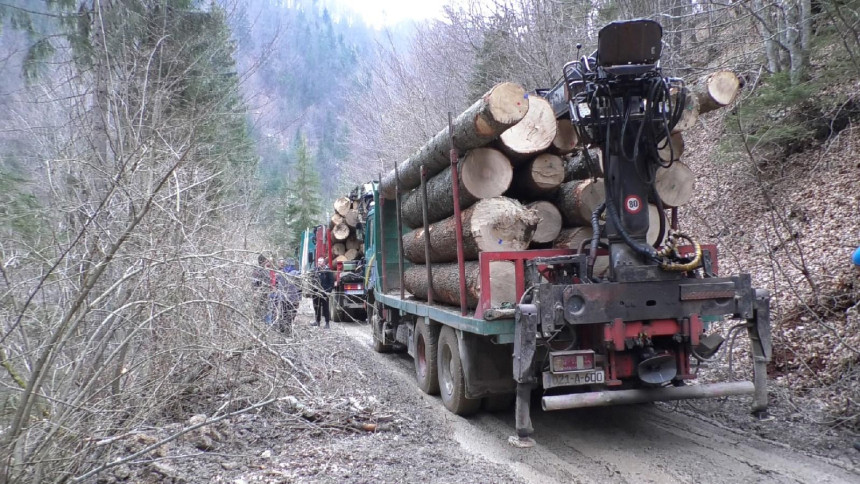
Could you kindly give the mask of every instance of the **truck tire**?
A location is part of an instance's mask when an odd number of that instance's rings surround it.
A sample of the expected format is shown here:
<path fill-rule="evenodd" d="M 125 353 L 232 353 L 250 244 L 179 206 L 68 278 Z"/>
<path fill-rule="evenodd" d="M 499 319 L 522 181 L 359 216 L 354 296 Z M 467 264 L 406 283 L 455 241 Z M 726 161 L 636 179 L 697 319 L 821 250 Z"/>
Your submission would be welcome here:
<path fill-rule="evenodd" d="M 392 351 L 392 345 L 386 344 L 384 342 L 384 336 L 382 332 L 382 320 L 378 317 L 375 305 L 369 305 L 368 310 L 368 322 L 372 333 L 373 347 L 374 351 L 380 353 L 386 353 Z"/>
<path fill-rule="evenodd" d="M 470 399 L 466 397 L 465 382 L 457 337 L 453 328 L 446 326 L 440 331 L 437 356 L 440 393 L 444 406 L 453 413 L 463 416 L 472 415 L 480 409 L 482 399 Z"/>
<path fill-rule="evenodd" d="M 420 320 L 416 322 L 414 335 L 415 341 L 415 353 L 414 357 L 416 380 L 420 389 L 424 392 L 431 395 L 439 394 L 439 383 L 437 369 L 437 352 L 439 332 Z"/>

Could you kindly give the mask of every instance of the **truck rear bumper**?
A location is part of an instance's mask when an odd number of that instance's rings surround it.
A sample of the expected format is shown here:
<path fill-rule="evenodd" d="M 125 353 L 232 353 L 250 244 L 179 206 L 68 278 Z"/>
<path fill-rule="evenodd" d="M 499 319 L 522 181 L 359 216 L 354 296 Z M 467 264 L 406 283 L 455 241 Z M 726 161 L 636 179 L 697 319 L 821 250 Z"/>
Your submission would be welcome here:
<path fill-rule="evenodd" d="M 647 389 L 620 390 L 593 392 L 542 397 L 542 409 L 546 411 L 626 404 L 645 403 L 649 402 L 720 397 L 740 395 L 752 395 L 755 390 L 753 382 L 745 381 L 732 382 Z"/>

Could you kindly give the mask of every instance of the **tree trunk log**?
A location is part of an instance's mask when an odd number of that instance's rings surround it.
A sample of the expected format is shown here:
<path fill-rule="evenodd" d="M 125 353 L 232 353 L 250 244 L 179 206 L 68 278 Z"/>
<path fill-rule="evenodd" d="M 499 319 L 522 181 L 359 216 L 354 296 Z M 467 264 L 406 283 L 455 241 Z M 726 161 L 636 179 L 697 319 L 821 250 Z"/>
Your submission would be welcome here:
<path fill-rule="evenodd" d="M 579 250 L 582 246 L 583 241 L 590 241 L 592 237 L 593 232 L 590 226 L 581 226 L 562 229 L 553 243 L 553 248 L 564 248 L 568 249 Z"/>
<path fill-rule="evenodd" d="M 683 136 L 680 132 L 676 132 L 672 134 L 671 133 L 668 144 L 664 141 L 660 143 L 663 147 L 658 150 L 658 155 L 663 162 L 676 161 L 680 159 L 684 152 L 685 146 Z"/>
<path fill-rule="evenodd" d="M 741 86 L 740 80 L 734 72 L 722 70 L 724 71 L 718 71 L 710 75 L 701 83 L 693 87 L 693 91 L 697 98 L 699 106 L 699 114 L 701 115 L 728 105 L 736 98 Z"/>
<path fill-rule="evenodd" d="M 337 214 L 339 214 L 344 217 L 351 208 L 351 204 L 350 200 L 346 197 L 341 197 L 336 199 L 334 203 L 334 208 Z"/>
<path fill-rule="evenodd" d="M 511 160 L 514 164 L 527 160 L 545 150 L 552 144 L 557 132 L 557 122 L 551 105 L 543 98 L 534 95 L 529 102 L 528 112 L 524 118 L 512 127 L 501 133 L 498 144 L 500 148 Z"/>
<path fill-rule="evenodd" d="M 513 175 L 513 170 L 507 157 L 497 150 L 489 148 L 479 148 L 469 152 L 458 165 L 459 181 L 459 198 L 461 210 L 469 207 L 478 200 L 500 196 L 509 188 Z M 452 176 L 450 167 L 427 181 L 428 207 L 428 222 L 433 223 L 454 215 Z M 403 199 L 401 207 L 403 223 L 411 228 L 423 227 L 422 200 L 421 190 L 417 189 L 408 193 Z"/>
<path fill-rule="evenodd" d="M 556 134 L 549 148 L 550 152 L 559 155 L 563 155 L 571 153 L 576 150 L 576 147 L 579 142 L 578 136 L 574 128 L 570 119 L 564 118 L 557 120 L 557 129 Z"/>
<path fill-rule="evenodd" d="M 432 280 L 434 296 L 434 301 L 456 306 L 460 304 L 459 272 L 457 263 L 432 264 Z M 410 267 L 404 271 L 403 282 L 405 289 L 419 299 L 427 300 L 428 283 L 425 265 L 419 264 Z M 480 294 L 480 270 L 478 261 L 470 261 L 465 263 L 466 294 L 467 307 L 473 308 L 477 306 Z"/>
<path fill-rule="evenodd" d="M 516 171 L 511 183 L 511 187 L 507 195 L 513 198 L 532 200 L 539 198 L 555 191 L 562 184 L 564 177 L 564 165 L 561 157 L 548 153 L 544 153 L 535 158 Z"/>
<path fill-rule="evenodd" d="M 537 201 L 526 206 L 526 208 L 531 209 L 536 211 L 540 219 L 532 237 L 531 241 L 538 244 L 551 242 L 557 238 L 562 228 L 562 221 L 560 213 L 556 206 L 547 201 Z"/>
<path fill-rule="evenodd" d="M 605 199 L 605 192 L 603 178 L 595 180 L 573 181 L 562 184 L 556 197 L 555 203 L 561 213 L 563 222 L 565 227 L 576 226 L 590 226 L 592 213 Z"/>
<path fill-rule="evenodd" d="M 336 243 L 332 245 L 332 254 L 336 256 L 344 255 L 346 251 L 346 249 L 345 244 L 341 243 Z"/>
<path fill-rule="evenodd" d="M 665 206 L 669 208 L 681 206 L 689 202 L 693 195 L 695 184 L 695 177 L 691 169 L 685 164 L 679 161 L 675 161 L 669 168 L 658 168 L 656 174 L 655 190 Z"/>
<path fill-rule="evenodd" d="M 528 112 L 530 100 L 522 87 L 516 84 L 506 82 L 498 84 L 488 91 L 484 96 L 456 118 L 453 122 L 454 130 L 455 148 L 461 152 L 485 146 L 494 140 L 507 129 L 519 122 Z M 449 141 L 449 131 L 446 126 L 414 154 L 398 166 L 401 189 L 405 191 L 420 186 L 420 168 L 423 164 L 431 177 L 440 172 L 450 165 L 449 151 L 451 147 Z M 395 199 L 395 174 L 393 169 L 383 178 L 378 191 L 384 198 Z"/>
<path fill-rule="evenodd" d="M 346 249 L 349 250 L 349 249 L 362 250 L 362 244 L 358 239 L 354 238 L 349 238 L 346 242 Z"/>
<path fill-rule="evenodd" d="M 685 102 L 685 107 L 679 120 L 673 128 L 672 133 L 678 133 L 691 128 L 697 123 L 700 112 L 700 108 L 698 98 L 696 94 L 692 90 L 688 90 Z M 675 93 L 673 97 L 677 98 L 677 93 Z"/>
<path fill-rule="evenodd" d="M 332 238 L 338 241 L 344 241 L 348 238 L 350 234 L 350 230 L 349 226 L 344 223 L 341 223 L 334 226 L 331 230 Z"/>
<path fill-rule="evenodd" d="M 589 164 L 584 153 L 564 159 L 564 177 L 563 182 L 568 182 L 576 180 L 583 180 L 595 176 L 603 176 L 602 159 L 602 153 L 598 150 L 590 150 L 589 152 L 591 159 L 592 169 L 597 172 L 593 175 L 589 169 Z"/>
<path fill-rule="evenodd" d="M 538 224 L 538 215 L 536 211 L 525 208 L 518 201 L 503 197 L 498 197 L 480 201 L 461 213 L 463 233 L 464 260 L 477 260 L 479 252 L 488 251 L 526 250 Z M 430 257 L 432 263 L 457 261 L 457 251 L 455 221 L 453 216 L 429 226 L 431 248 Z M 420 228 L 403 235 L 404 256 L 413 263 L 425 263 L 424 240 L 424 229 Z"/>
<path fill-rule="evenodd" d="M 344 216 L 344 222 L 350 227 L 356 228 L 359 220 L 359 215 L 358 210 L 354 209 L 349 209 Z"/>
<path fill-rule="evenodd" d="M 336 211 L 335 213 L 331 218 L 331 223 L 330 227 L 333 227 L 339 224 L 344 223 L 344 217 L 338 213 Z"/>
<path fill-rule="evenodd" d="M 354 260 L 358 257 L 359 251 L 355 249 L 350 249 L 345 252 L 344 256 L 345 256 L 347 260 Z"/>
<path fill-rule="evenodd" d="M 649 204 L 649 228 L 646 235 L 646 242 L 650 245 L 654 245 L 659 240 L 663 241 L 666 231 L 668 228 L 668 224 L 664 225 L 662 233 L 660 230 L 660 212 L 656 205 L 653 204 Z"/>

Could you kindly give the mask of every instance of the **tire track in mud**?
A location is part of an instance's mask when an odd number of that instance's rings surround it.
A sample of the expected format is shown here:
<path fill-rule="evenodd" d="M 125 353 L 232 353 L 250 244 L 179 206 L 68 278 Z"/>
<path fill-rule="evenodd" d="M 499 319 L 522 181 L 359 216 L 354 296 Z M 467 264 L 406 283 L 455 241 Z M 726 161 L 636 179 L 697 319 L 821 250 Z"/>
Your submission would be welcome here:
<path fill-rule="evenodd" d="M 512 410 L 494 414 L 483 413 L 467 419 L 451 414 L 444 409 L 439 398 L 421 394 L 427 403 L 443 415 L 452 432 L 452 438 L 467 452 L 491 462 L 507 466 L 513 474 L 528 482 L 543 484 L 552 482 L 657 483 L 693 482 L 698 483 L 750 482 L 773 483 L 860 483 L 859 474 L 789 448 L 773 445 L 744 432 L 719 427 L 702 420 L 652 404 L 547 412 L 533 411 L 536 446 L 529 449 L 514 448 L 507 443 L 508 436 L 514 434 Z M 381 367 L 390 370 L 420 394 L 420 390 L 414 385 L 413 362 L 406 354 L 377 355 Z M 372 339 L 367 326 L 339 325 L 351 337 L 372 353 Z M 767 422 L 773 425 L 785 425 L 777 422 Z"/>

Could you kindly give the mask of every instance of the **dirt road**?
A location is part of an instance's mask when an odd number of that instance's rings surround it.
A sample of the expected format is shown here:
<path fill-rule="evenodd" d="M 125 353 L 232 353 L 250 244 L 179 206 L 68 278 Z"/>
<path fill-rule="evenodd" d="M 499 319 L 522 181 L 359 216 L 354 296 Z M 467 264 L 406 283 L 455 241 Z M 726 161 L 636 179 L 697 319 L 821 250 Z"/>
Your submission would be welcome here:
<path fill-rule="evenodd" d="M 707 483 L 745 482 L 860 483 L 860 474 L 853 463 L 826 458 L 799 450 L 791 445 L 757 437 L 756 432 L 773 436 L 779 427 L 792 424 L 775 420 L 751 423 L 749 430 L 740 430 L 694 417 L 689 404 L 669 405 L 661 404 L 603 408 L 545 413 L 537 410 L 533 415 L 537 445 L 529 450 L 510 447 L 506 440 L 513 432 L 513 412 L 482 414 L 467 420 L 447 412 L 437 397 L 426 396 L 412 384 L 415 393 L 432 405 L 453 431 L 452 438 L 466 451 L 477 457 L 508 468 L 512 477 L 534 483 L 606 482 L 667 483 L 684 482 Z M 378 371 L 390 371 L 396 379 L 405 383 L 413 378 L 412 359 L 405 354 L 385 355 L 373 354 L 373 361 L 378 362 Z M 337 327 L 370 352 L 371 337 L 366 326 L 348 324 Z M 411 388 L 406 383 L 400 388 Z"/>

